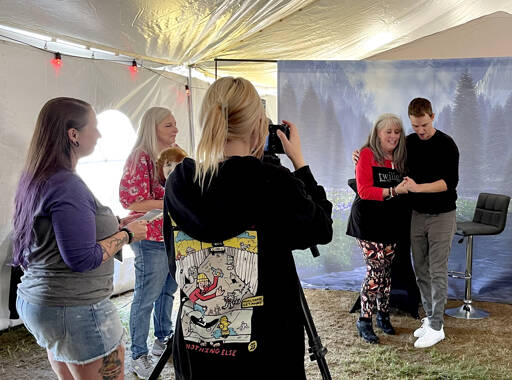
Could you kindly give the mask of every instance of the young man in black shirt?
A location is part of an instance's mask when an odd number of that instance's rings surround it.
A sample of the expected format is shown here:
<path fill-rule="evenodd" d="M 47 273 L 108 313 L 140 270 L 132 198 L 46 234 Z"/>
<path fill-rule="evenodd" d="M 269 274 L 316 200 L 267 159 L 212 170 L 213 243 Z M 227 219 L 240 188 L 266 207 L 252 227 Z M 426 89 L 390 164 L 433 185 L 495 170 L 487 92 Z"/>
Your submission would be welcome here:
<path fill-rule="evenodd" d="M 453 138 L 433 127 L 434 116 L 429 99 L 417 98 L 410 102 L 408 112 L 414 133 L 408 136 L 406 141 L 408 174 L 406 185 L 410 195 L 412 208 L 411 233 L 411 244 L 414 269 L 426 316 L 422 321 L 422 326 L 413 333 L 417 339 L 414 345 L 418 348 L 430 347 L 445 338 L 443 323 L 444 310 L 447 297 L 447 263 L 453 237 L 456 229 L 455 214 L 457 194 L 456 189 L 458 180 L 459 152 Z"/>

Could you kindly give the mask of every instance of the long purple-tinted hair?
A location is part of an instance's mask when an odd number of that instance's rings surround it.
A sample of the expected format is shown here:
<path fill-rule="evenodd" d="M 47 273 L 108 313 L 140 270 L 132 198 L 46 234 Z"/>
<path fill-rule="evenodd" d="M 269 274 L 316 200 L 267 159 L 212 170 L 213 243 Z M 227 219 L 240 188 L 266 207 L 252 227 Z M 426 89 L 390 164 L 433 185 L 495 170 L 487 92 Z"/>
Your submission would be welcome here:
<path fill-rule="evenodd" d="M 17 187 L 15 198 L 15 208 L 13 222 L 13 264 L 26 267 L 28 263 L 27 259 L 30 252 L 30 248 L 34 242 L 33 224 L 35 215 L 38 210 L 41 194 L 47 179 L 54 173 L 63 169 L 72 170 L 72 163 L 73 147 L 68 136 L 68 130 L 73 128 L 80 131 L 88 122 L 89 113 L 93 112 L 91 106 L 84 101 L 72 98 L 61 97 L 50 100 L 44 105 L 39 114 L 28 152 L 24 168 Z"/>

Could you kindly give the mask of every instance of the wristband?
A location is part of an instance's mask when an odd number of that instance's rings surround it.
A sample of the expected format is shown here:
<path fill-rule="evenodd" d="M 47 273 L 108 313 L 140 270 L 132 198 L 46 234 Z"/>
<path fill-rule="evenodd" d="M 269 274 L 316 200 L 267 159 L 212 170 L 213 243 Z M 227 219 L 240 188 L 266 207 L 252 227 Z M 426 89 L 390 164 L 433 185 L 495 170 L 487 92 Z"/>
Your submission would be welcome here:
<path fill-rule="evenodd" d="M 398 195 L 398 193 L 396 191 L 396 187 L 392 187 L 391 189 L 392 191 L 393 197 Z"/>
<path fill-rule="evenodd" d="M 125 231 L 128 235 L 128 244 L 131 244 L 133 240 L 134 236 L 134 233 L 127 228 L 125 227 L 123 228 L 121 228 L 120 231 Z"/>

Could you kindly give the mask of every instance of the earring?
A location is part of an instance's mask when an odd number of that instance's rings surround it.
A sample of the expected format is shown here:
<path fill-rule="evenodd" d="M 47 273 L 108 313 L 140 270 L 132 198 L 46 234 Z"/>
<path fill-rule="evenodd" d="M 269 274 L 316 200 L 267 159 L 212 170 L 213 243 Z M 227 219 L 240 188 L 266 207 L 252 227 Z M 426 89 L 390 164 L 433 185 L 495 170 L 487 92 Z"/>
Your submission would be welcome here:
<path fill-rule="evenodd" d="M 80 145 L 78 141 L 74 141 L 76 142 L 72 142 L 74 146 L 78 148 Z"/>

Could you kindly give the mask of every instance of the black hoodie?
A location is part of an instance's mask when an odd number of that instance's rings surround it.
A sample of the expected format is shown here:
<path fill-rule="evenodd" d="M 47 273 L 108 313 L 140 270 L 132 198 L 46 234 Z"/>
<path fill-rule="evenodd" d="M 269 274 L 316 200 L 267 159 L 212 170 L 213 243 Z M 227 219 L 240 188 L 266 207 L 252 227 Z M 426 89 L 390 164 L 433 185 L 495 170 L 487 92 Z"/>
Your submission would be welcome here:
<path fill-rule="evenodd" d="M 180 288 L 180 307 L 177 320 L 173 351 L 176 379 L 244 379 L 277 378 L 304 379 L 304 338 L 303 317 L 300 306 L 297 275 L 291 251 L 330 242 L 332 238 L 331 203 L 327 200 L 324 189 L 318 185 L 307 166 L 292 173 L 286 168 L 263 162 L 253 157 L 233 157 L 220 164 L 218 173 L 204 191 L 194 182 L 195 162 L 188 158 L 175 169 L 166 184 L 164 203 L 164 238 L 169 260 L 170 270 Z"/>

